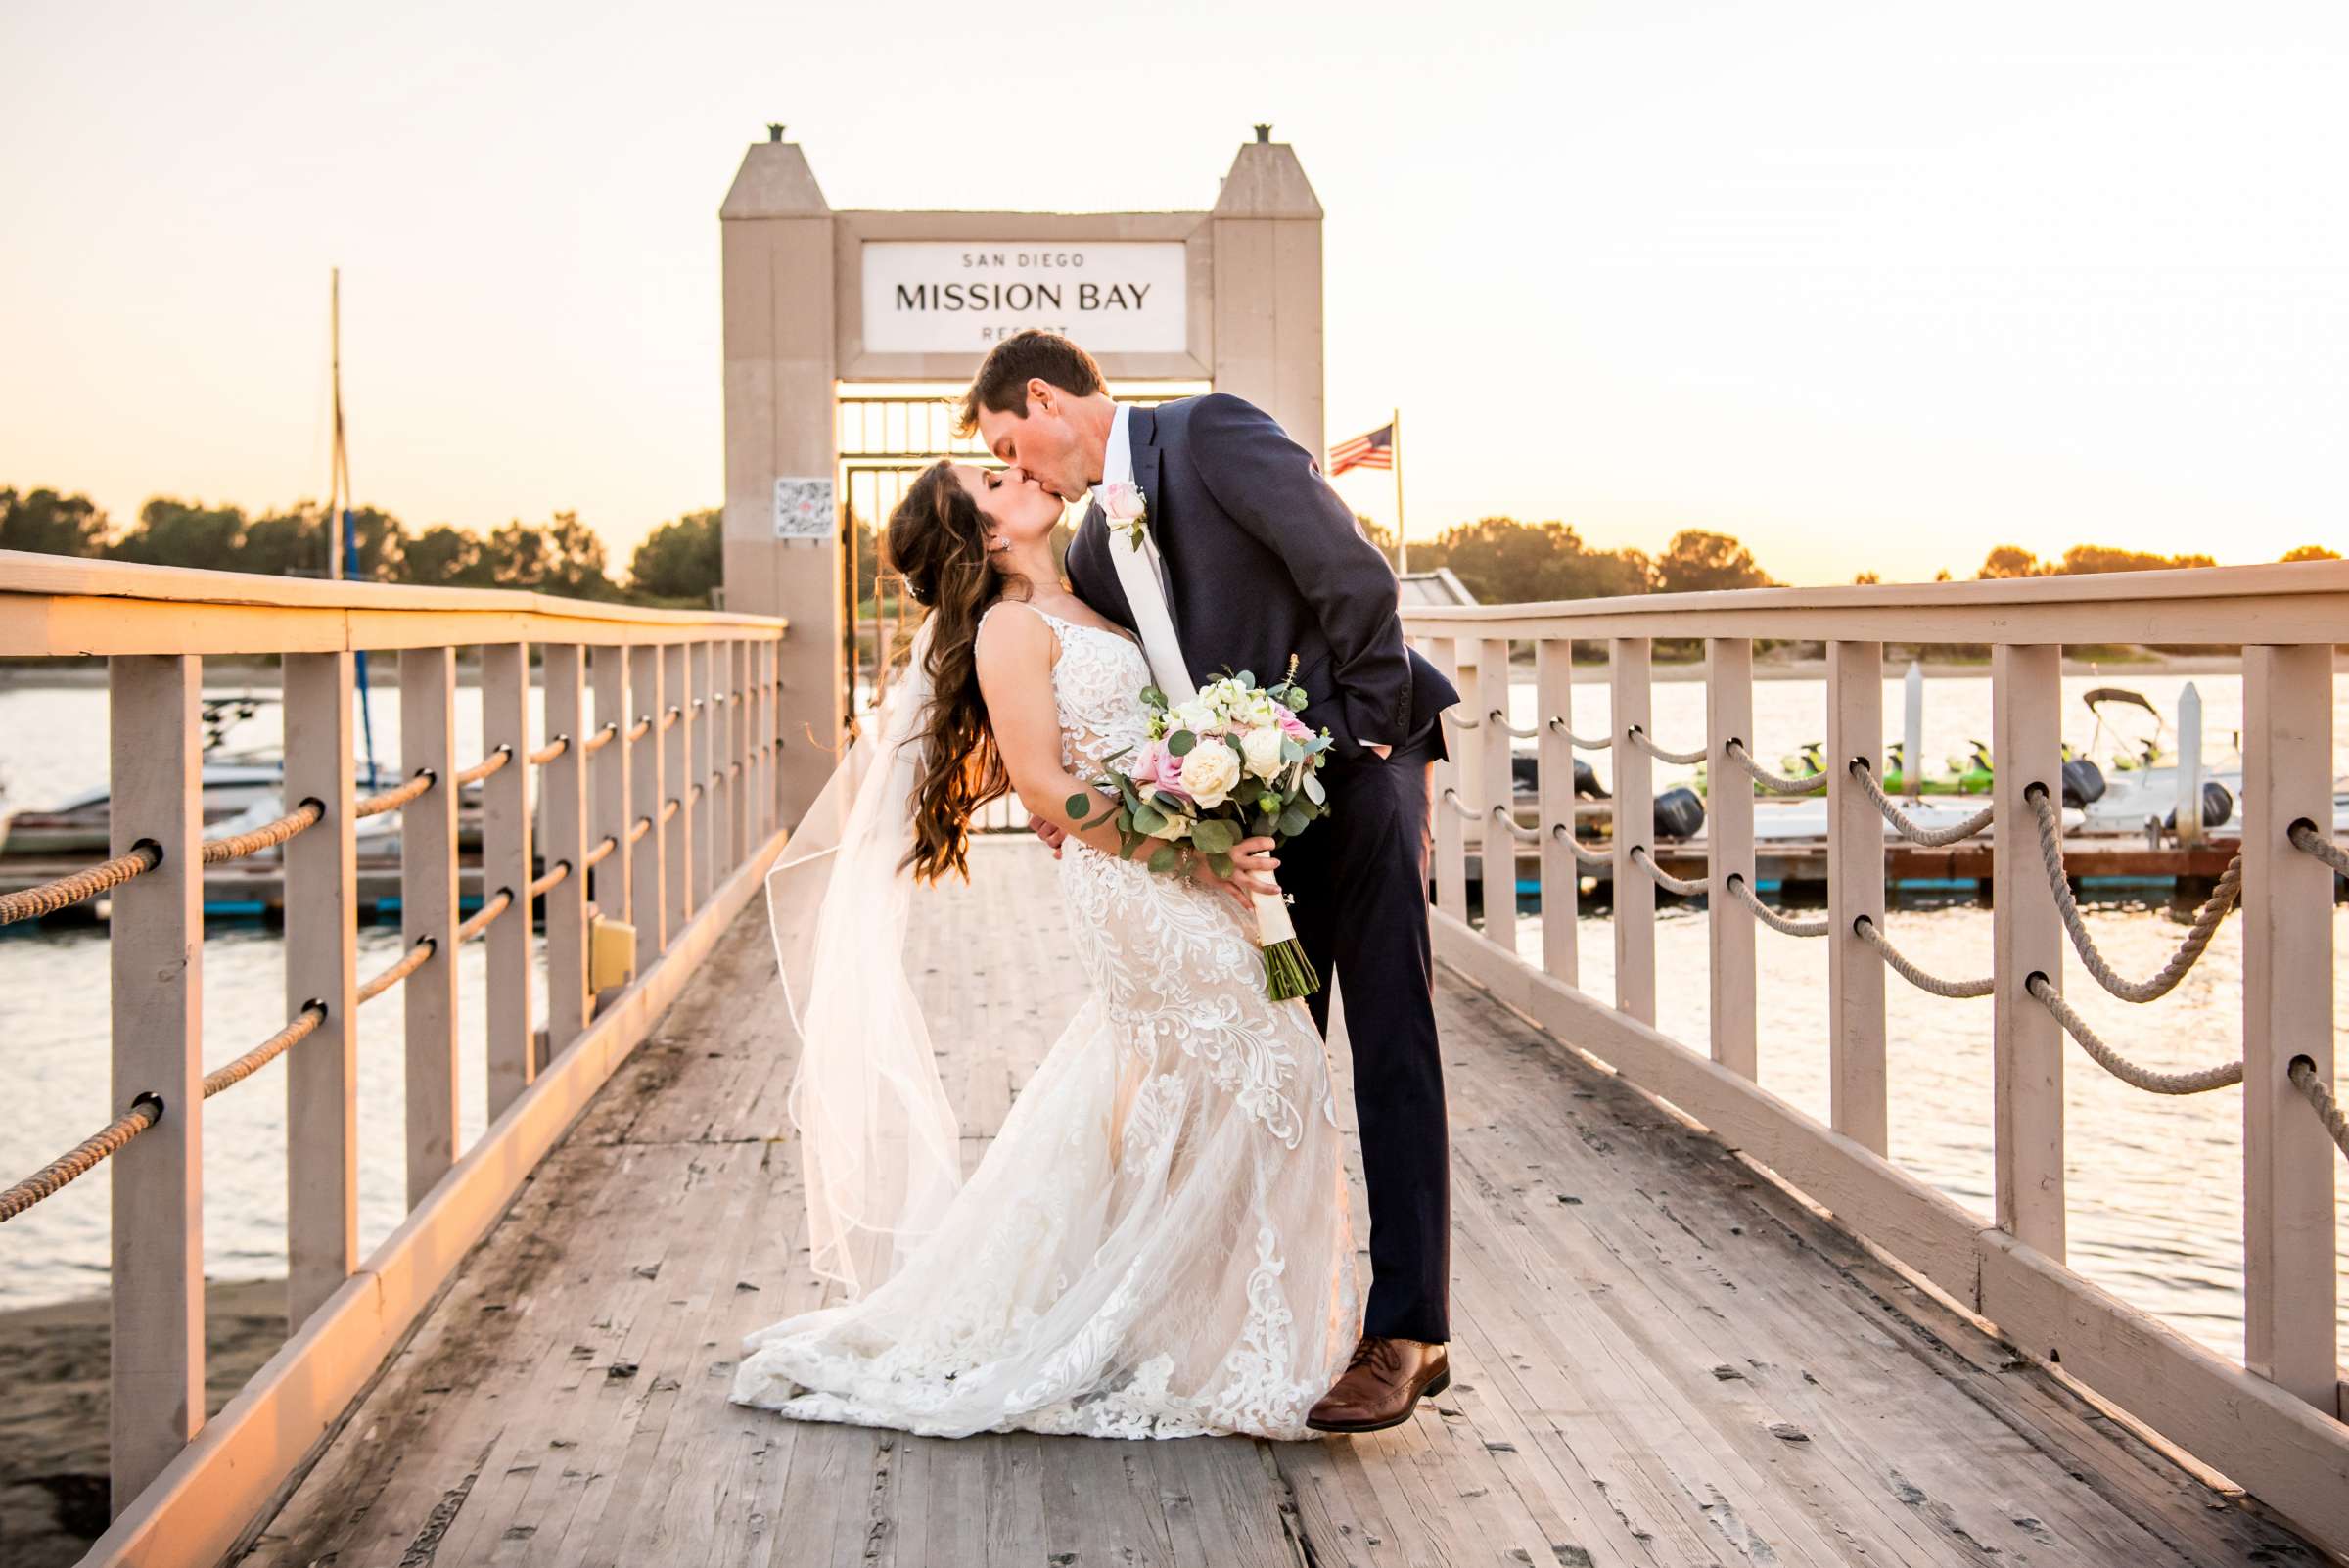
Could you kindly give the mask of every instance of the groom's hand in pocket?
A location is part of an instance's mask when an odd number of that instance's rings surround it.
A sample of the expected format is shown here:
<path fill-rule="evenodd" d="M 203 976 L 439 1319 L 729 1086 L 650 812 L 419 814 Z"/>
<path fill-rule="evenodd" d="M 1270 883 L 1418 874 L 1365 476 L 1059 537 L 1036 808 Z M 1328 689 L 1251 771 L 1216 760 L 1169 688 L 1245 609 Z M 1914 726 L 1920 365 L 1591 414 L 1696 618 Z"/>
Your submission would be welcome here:
<path fill-rule="evenodd" d="M 1032 813 L 1029 819 L 1030 828 L 1052 852 L 1056 859 L 1060 857 L 1067 831 L 1064 827 L 1040 815 Z"/>

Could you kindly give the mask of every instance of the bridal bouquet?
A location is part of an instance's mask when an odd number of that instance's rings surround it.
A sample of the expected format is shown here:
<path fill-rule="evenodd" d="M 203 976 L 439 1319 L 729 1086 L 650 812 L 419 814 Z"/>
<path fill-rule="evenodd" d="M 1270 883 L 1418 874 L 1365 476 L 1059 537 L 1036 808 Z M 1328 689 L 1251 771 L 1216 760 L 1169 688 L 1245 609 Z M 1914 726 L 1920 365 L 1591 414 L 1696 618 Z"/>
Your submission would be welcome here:
<path fill-rule="evenodd" d="M 1110 798 L 1107 807 L 1087 822 L 1087 813 L 1101 802 L 1081 793 L 1067 801 L 1069 814 L 1086 826 L 1114 819 L 1127 856 L 1150 838 L 1163 841 L 1147 861 L 1154 872 L 1171 871 L 1185 844 L 1227 876 L 1231 849 L 1251 835 L 1287 841 L 1326 810 L 1327 793 L 1317 775 L 1331 744 L 1328 730 L 1313 731 L 1297 716 L 1309 699 L 1294 681 L 1295 658 L 1286 676 L 1269 690 L 1259 686 L 1247 670 L 1211 682 L 1190 701 L 1175 706 L 1154 685 L 1140 693 L 1150 713 L 1147 739 L 1109 757 L 1096 788 Z M 1259 895 L 1256 903 L 1268 990 L 1275 1000 L 1309 995 L 1319 987 L 1279 897 Z"/>

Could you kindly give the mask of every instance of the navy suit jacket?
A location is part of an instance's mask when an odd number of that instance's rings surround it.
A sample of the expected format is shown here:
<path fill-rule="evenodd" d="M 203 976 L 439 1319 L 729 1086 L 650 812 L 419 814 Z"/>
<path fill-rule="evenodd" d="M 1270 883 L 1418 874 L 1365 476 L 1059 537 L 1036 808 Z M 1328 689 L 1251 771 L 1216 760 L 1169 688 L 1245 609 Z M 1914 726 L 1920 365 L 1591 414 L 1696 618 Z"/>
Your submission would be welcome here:
<path fill-rule="evenodd" d="M 1229 393 L 1214 393 L 1128 411 L 1134 477 L 1146 498 L 1146 521 L 1166 564 L 1173 623 L 1194 684 L 1246 669 L 1270 686 L 1298 657 L 1297 680 L 1309 697 L 1302 718 L 1332 733 L 1334 757 L 1348 761 L 1365 755 L 1357 736 L 1398 747 L 1428 733 L 1433 756 L 1447 755 L 1437 715 L 1460 697 L 1444 675 L 1403 641 L 1397 579 L 1384 555 L 1359 532 L 1354 514 L 1322 477 L 1313 457 L 1261 409 Z M 1089 507 L 1068 550 L 1066 568 L 1073 590 L 1107 619 L 1139 629 L 1111 559 L 1108 524 L 1098 503 Z"/>

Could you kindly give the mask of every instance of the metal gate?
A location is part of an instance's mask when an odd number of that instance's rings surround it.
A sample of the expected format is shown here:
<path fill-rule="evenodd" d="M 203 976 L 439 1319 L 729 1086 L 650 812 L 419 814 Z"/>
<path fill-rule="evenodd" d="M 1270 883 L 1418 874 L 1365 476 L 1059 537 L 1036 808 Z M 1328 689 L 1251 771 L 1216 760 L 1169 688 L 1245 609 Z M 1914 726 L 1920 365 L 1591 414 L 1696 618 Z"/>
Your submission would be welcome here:
<path fill-rule="evenodd" d="M 844 556 L 844 615 L 849 714 L 858 725 L 878 707 L 900 669 L 923 611 L 904 594 L 902 580 L 881 562 L 879 545 L 889 517 L 917 474 L 944 457 L 997 466 L 977 438 L 954 434 L 958 388 L 923 395 L 899 390 L 888 394 L 845 391 L 838 400 L 840 524 Z M 1122 401 L 1142 407 L 1208 390 L 1204 385 L 1152 383 L 1145 388 L 1113 386 L 1110 391 Z M 985 830 L 1024 825 L 1026 814 L 1006 800 L 991 804 L 976 825 Z"/>

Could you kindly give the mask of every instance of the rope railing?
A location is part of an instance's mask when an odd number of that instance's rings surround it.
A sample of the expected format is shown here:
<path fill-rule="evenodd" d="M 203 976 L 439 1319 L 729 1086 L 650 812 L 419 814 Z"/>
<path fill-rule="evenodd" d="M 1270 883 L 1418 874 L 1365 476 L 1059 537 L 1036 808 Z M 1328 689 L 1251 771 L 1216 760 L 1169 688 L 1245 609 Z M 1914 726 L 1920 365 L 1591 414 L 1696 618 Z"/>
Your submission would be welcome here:
<path fill-rule="evenodd" d="M 315 1032 L 328 1016 L 327 1003 L 312 997 L 284 1028 L 244 1054 L 206 1077 L 203 1082 L 203 1095 L 207 1099 L 249 1077 L 292 1046 Z"/>
<path fill-rule="evenodd" d="M 1486 721 L 1491 722 L 1514 738 L 1537 738 L 1541 732 L 1540 726 L 1518 727 L 1508 723 L 1506 714 L 1501 710 L 1497 708 L 1489 711 L 1486 716 Z"/>
<path fill-rule="evenodd" d="M 608 721 L 597 732 L 581 744 L 582 755 L 589 755 L 595 753 L 615 739 L 619 732 L 617 721 Z"/>
<path fill-rule="evenodd" d="M 2242 1059 L 2196 1070 L 2167 1072 L 2146 1068 L 2126 1058 L 2103 1041 L 2042 973 L 2035 972 L 2025 979 L 2025 991 L 2052 1012 L 2065 1031 L 2091 1058 L 2119 1080 L 2149 1092 L 2176 1095 L 2199 1093 L 2241 1083 L 2243 1075 Z"/>
<path fill-rule="evenodd" d="M 0 926 L 56 912 L 94 895 L 121 885 L 161 864 L 162 851 L 154 841 L 141 841 L 126 853 L 77 872 L 0 897 Z"/>
<path fill-rule="evenodd" d="M 432 768 L 424 768 L 402 784 L 391 790 L 360 798 L 353 804 L 353 819 L 364 819 L 402 807 L 428 791 L 437 781 L 438 775 Z"/>
<path fill-rule="evenodd" d="M 71 1150 L 0 1193 L 0 1222 L 12 1219 L 59 1190 L 111 1156 L 160 1120 L 164 1106 L 159 1097 L 147 1092 L 137 1096 L 129 1110 Z"/>
<path fill-rule="evenodd" d="M 2308 1056 L 2296 1056 L 2287 1067 L 2287 1078 L 2309 1100 L 2313 1109 L 2343 1155 L 2349 1158 L 2349 1115 L 2345 1115 L 2329 1084 L 2316 1073 L 2314 1062 Z"/>
<path fill-rule="evenodd" d="M 437 947 L 437 940 L 427 935 L 419 939 L 401 959 L 359 987 L 356 993 L 356 1001 L 362 1004 L 389 991 L 406 979 L 431 958 Z"/>
<path fill-rule="evenodd" d="M 557 736 L 540 748 L 529 754 L 527 761 L 530 765 L 543 765 L 561 757 L 570 746 L 570 738 L 567 734 Z"/>
<path fill-rule="evenodd" d="M 638 720 L 627 732 L 627 740 L 632 743 L 641 739 L 651 731 L 653 724 L 651 715 L 640 715 Z"/>
<path fill-rule="evenodd" d="M 511 759 L 514 754 L 510 743 L 500 743 L 498 747 L 490 753 L 481 761 L 457 774 L 456 779 L 460 788 L 484 780 L 500 770 Z"/>
<path fill-rule="evenodd" d="M 592 849 L 583 855 L 581 863 L 583 868 L 593 868 L 612 853 L 618 848 L 618 840 L 613 836 L 607 835 Z"/>
<path fill-rule="evenodd" d="M 671 704 L 661 716 L 658 728 L 665 733 L 675 725 L 682 715 L 682 709 L 677 705 Z"/>
<path fill-rule="evenodd" d="M 1547 728 L 1562 736 L 1574 748 L 1596 751 L 1609 749 L 1613 742 L 1613 736 L 1586 737 L 1577 734 L 1569 728 L 1564 717 L 1560 715 L 1552 715 L 1545 722 Z"/>
<path fill-rule="evenodd" d="M 510 889 L 500 889 L 472 915 L 459 924 L 455 933 L 455 941 L 460 945 L 482 934 L 513 904 L 513 896 Z"/>
<path fill-rule="evenodd" d="M 1934 976 L 1916 965 L 1898 950 L 1870 915 L 1863 914 L 1856 917 L 1853 924 L 1855 935 L 1875 949 L 1889 967 L 1918 989 L 1931 994 L 1953 999 L 1977 998 L 1994 995 L 1996 989 L 1996 976 L 1974 980 L 1953 981 Z"/>
<path fill-rule="evenodd" d="M 2052 894 L 2066 930 L 2085 966 L 2110 993 L 2133 1002 L 2150 1002 L 2174 989 L 2201 956 L 2239 897 L 2243 868 L 2242 854 L 2235 853 L 2192 922 L 2192 928 L 2169 961 L 2150 979 L 2135 983 L 2118 974 L 2096 947 L 2080 913 L 2062 863 L 2059 821 L 2045 784 L 2035 782 L 2025 787 L 2024 796 L 2038 817 L 2040 841 Z"/>
<path fill-rule="evenodd" d="M 644 837 L 652 828 L 654 824 L 651 816 L 639 816 L 629 829 L 627 837 L 628 843 L 632 846 Z"/>
<path fill-rule="evenodd" d="M 670 797 L 662 806 L 659 815 L 660 824 L 665 826 L 678 814 L 683 804 L 678 797 Z"/>
<path fill-rule="evenodd" d="M 2349 851 L 2320 833 L 2312 822 L 2302 819 L 2292 823 L 2286 830 L 2287 839 L 2294 847 L 2326 863 L 2339 875 L 2349 878 Z"/>
<path fill-rule="evenodd" d="M 1751 756 L 1741 738 L 1731 737 L 1724 743 L 1724 753 L 1768 792 L 1778 795 L 1797 796 L 1813 793 L 1825 787 L 1828 778 L 1823 773 L 1804 778 L 1795 778 L 1775 773 L 1762 767 Z"/>
<path fill-rule="evenodd" d="M 1706 761 L 1709 755 L 1708 748 L 1700 748 L 1693 751 L 1675 751 L 1662 748 L 1639 724 L 1632 724 L 1626 728 L 1626 737 L 1631 743 L 1658 760 L 1677 764 L 1691 765 Z"/>
<path fill-rule="evenodd" d="M 1557 823 L 1550 829 L 1552 835 L 1562 840 L 1571 850 L 1578 863 L 1593 868 L 1612 867 L 1612 853 L 1589 849 L 1574 836 L 1570 823 Z"/>
<path fill-rule="evenodd" d="M 201 863 L 207 865 L 224 863 L 287 842 L 324 818 L 324 805 L 314 797 L 305 800 L 292 811 L 263 826 L 242 834 L 202 842 Z"/>
<path fill-rule="evenodd" d="M 1508 807 L 1497 804 L 1488 814 L 1490 819 L 1507 828 L 1513 838 L 1522 843 L 1540 843 L 1541 831 L 1538 826 L 1523 826 L 1516 822 Z"/>
<path fill-rule="evenodd" d="M 1684 898 L 1703 897 L 1709 892 L 1707 881 L 1682 879 L 1665 872 L 1654 860 L 1645 846 L 1634 845 L 1629 852 L 1630 858 L 1641 867 L 1655 883 L 1666 891 Z"/>
<path fill-rule="evenodd" d="M 130 1110 L 64 1155 L 0 1193 L 0 1222 L 14 1218 L 92 1170 L 161 1120 L 165 1102 L 151 1092 L 136 1096 Z M 306 1002 L 286 1026 L 242 1055 L 202 1079 L 202 1096 L 207 1099 L 245 1080 L 315 1031 L 328 1015 L 325 1002 L 314 998 Z"/>
<path fill-rule="evenodd" d="M 1726 880 L 1729 891 L 1754 916 L 1772 929 L 1788 936 L 1806 938 L 1825 937 L 1830 931 L 1829 921 L 1823 917 L 1814 921 L 1797 920 L 1780 914 L 1762 903 L 1751 888 L 1743 873 L 1731 872 Z"/>
<path fill-rule="evenodd" d="M 1441 715 L 1442 718 L 1455 729 L 1464 731 L 1479 729 L 1485 721 L 1461 717 L 1452 708 L 1446 708 Z"/>
<path fill-rule="evenodd" d="M 1947 828 L 1929 829 L 1918 826 L 1881 788 L 1866 758 L 1855 756 L 1849 765 L 1849 772 L 1860 781 L 1864 791 L 1900 835 L 1911 842 L 1929 847 L 1943 847 L 1972 837 L 1990 825 L 1994 818 L 1994 807 L 1986 806 L 1963 820 Z"/>
<path fill-rule="evenodd" d="M 565 880 L 573 868 L 568 860 L 559 862 L 529 885 L 528 896 L 532 899 L 538 898 Z"/>
<path fill-rule="evenodd" d="M 1483 820 L 1479 812 L 1463 801 L 1455 788 L 1448 787 L 1442 792 L 1441 799 L 1464 821 L 1477 822 Z"/>

